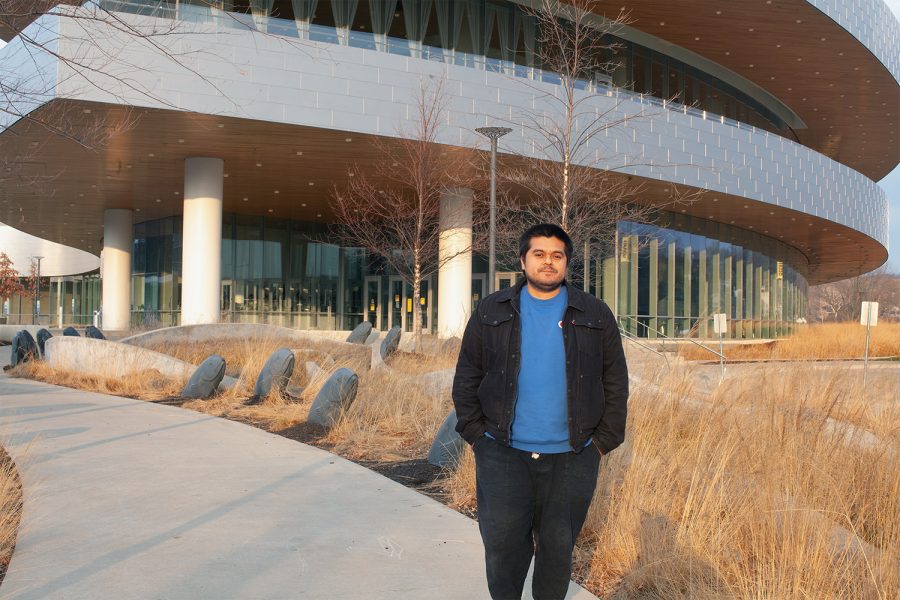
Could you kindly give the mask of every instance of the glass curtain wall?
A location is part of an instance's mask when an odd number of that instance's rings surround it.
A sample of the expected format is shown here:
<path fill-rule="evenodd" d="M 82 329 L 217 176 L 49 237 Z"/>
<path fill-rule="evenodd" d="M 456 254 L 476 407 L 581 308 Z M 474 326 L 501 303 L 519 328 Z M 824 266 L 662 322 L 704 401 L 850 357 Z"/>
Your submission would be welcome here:
<path fill-rule="evenodd" d="M 413 314 L 412 287 L 361 248 L 343 247 L 328 242 L 327 227 L 321 224 L 226 213 L 223 217 L 220 313 L 220 322 L 261 322 L 302 329 L 350 330 L 367 318 L 383 330 L 398 325 L 412 332 Z M 152 327 L 177 325 L 180 319 L 181 273 L 181 217 L 171 217 L 135 225 L 132 288 L 132 325 Z M 423 279 L 420 305 L 423 331 L 435 332 L 437 318 L 437 274 Z M 486 270 L 486 261 L 477 256 L 473 261 L 475 279 Z"/>
<path fill-rule="evenodd" d="M 326 230 L 323 225 L 248 215 L 225 214 L 223 218 L 221 306 L 220 320 L 224 322 L 262 322 L 304 329 L 351 329 L 363 320 L 364 277 L 378 271 L 371 265 L 365 252 L 358 248 L 344 248 L 324 241 Z M 178 324 L 180 316 L 181 278 L 181 220 L 179 216 L 136 224 L 133 252 L 132 305 L 134 326 L 166 326 Z"/>
<path fill-rule="evenodd" d="M 620 325 L 627 331 L 640 337 L 714 337 L 713 314 L 727 314 L 728 330 L 726 337 L 737 339 L 772 338 L 790 334 L 797 324 L 805 322 L 807 287 L 806 277 L 807 261 L 800 252 L 771 238 L 722 224 L 686 216 L 668 214 L 652 225 L 623 222 L 618 227 L 618 261 L 614 255 L 598 259 L 591 287 L 612 307 L 616 298 Z"/>
<path fill-rule="evenodd" d="M 519 77 L 556 83 L 560 80 L 540 62 L 539 23 L 517 3 L 499 0 L 101 0 L 100 4 L 108 9 L 197 22 L 216 21 L 221 27 L 257 30 L 276 35 L 356 47 L 505 73 Z M 795 135 L 771 109 L 759 101 L 711 75 L 659 52 L 635 43 L 606 35 L 604 43 L 611 47 L 605 59 L 611 66 L 609 72 L 590 74 L 582 83 L 582 87 L 617 89 L 659 101 L 681 105 L 686 110 L 704 117 L 709 113 L 795 139 Z"/>
<path fill-rule="evenodd" d="M 803 254 L 771 238 L 734 227 L 682 215 L 665 214 L 651 225 L 623 221 L 617 228 L 617 253 L 595 258 L 588 289 L 611 305 L 617 305 L 620 326 L 639 337 L 714 337 L 712 322 L 715 313 L 728 315 L 728 337 L 738 339 L 770 338 L 788 335 L 806 314 L 807 263 Z M 326 242 L 324 225 L 228 213 L 223 217 L 221 322 L 263 322 L 303 329 L 350 330 L 366 318 L 384 330 L 397 325 L 412 330 L 412 288 L 359 248 L 345 248 Z M 180 218 L 173 217 L 136 225 L 133 261 L 133 325 L 155 326 L 177 324 L 180 316 L 181 246 Z M 436 275 L 423 282 L 421 309 L 425 331 L 435 331 L 437 312 Z M 473 282 L 487 270 L 484 257 L 473 257 Z M 77 281 L 72 287 L 75 298 L 91 299 L 91 287 L 79 293 Z M 581 286 L 575 273 L 571 284 Z"/>
<path fill-rule="evenodd" d="M 179 321 L 181 290 L 181 220 L 169 218 L 135 224 L 132 261 L 132 309 L 141 317 L 132 320 L 132 325 L 138 327 L 156 327 L 177 325 Z"/>
<path fill-rule="evenodd" d="M 59 324 L 61 312 L 63 326 L 74 325 L 85 325 L 93 323 L 93 313 L 100 308 L 100 274 L 95 272 L 79 276 L 49 277 L 41 277 L 41 286 L 40 315 L 36 315 L 35 304 L 33 298 L 17 295 L 3 300 L 0 321 L 9 324 L 31 324 L 36 322 L 45 326 L 55 326 Z"/>

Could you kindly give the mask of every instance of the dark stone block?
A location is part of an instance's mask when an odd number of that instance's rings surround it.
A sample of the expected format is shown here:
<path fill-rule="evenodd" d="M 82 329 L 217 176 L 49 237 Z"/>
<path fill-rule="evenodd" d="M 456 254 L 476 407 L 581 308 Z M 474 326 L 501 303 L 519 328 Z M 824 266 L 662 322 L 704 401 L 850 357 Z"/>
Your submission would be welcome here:
<path fill-rule="evenodd" d="M 66 327 L 63 331 L 63 336 L 69 336 L 80 337 L 81 335 L 74 327 L 68 326 L 70 327 Z"/>
<path fill-rule="evenodd" d="M 38 356 L 38 347 L 32 335 L 26 330 L 22 330 L 14 336 L 11 345 L 11 352 L 10 365 L 14 367 L 20 364 L 36 359 Z"/>
<path fill-rule="evenodd" d="M 266 362 L 255 384 L 254 394 L 250 404 L 255 404 L 260 402 L 273 391 L 283 392 L 285 389 L 294 369 L 295 359 L 293 352 L 287 348 L 281 348 L 273 353 Z"/>
<path fill-rule="evenodd" d="M 380 349 L 380 352 L 382 360 L 386 360 L 391 355 L 398 349 L 401 335 L 401 331 L 400 326 L 394 326 L 387 334 L 382 342 Z"/>
<path fill-rule="evenodd" d="M 451 410 L 439 429 L 429 451 L 427 459 L 430 464 L 441 467 L 446 467 L 451 466 L 457 463 L 465 447 L 465 442 L 455 430 L 457 423 L 457 418 L 455 410 Z"/>
<path fill-rule="evenodd" d="M 356 397 L 359 379 L 356 373 L 347 368 L 340 368 L 327 380 L 313 402 L 308 417 L 308 422 L 326 427 L 331 427 L 337 422 L 342 410 L 350 406 Z"/>
<path fill-rule="evenodd" d="M 364 321 L 356 326 L 347 337 L 346 342 L 357 344 L 364 344 L 372 330 L 372 324 L 368 321 Z"/>
<path fill-rule="evenodd" d="M 195 371 L 182 391 L 181 396 L 185 398 L 198 399 L 206 399 L 212 396 L 216 391 L 224 376 L 226 365 L 225 361 L 221 356 L 214 354 L 203 361 Z"/>
<path fill-rule="evenodd" d="M 106 340 L 106 338 L 102 331 L 98 328 L 92 325 L 90 325 L 85 328 L 85 337 L 95 339 Z"/>
<path fill-rule="evenodd" d="M 52 333 L 49 332 L 45 327 L 37 331 L 37 345 L 39 349 L 41 356 L 44 356 L 45 352 L 45 345 L 47 340 L 53 337 Z"/>

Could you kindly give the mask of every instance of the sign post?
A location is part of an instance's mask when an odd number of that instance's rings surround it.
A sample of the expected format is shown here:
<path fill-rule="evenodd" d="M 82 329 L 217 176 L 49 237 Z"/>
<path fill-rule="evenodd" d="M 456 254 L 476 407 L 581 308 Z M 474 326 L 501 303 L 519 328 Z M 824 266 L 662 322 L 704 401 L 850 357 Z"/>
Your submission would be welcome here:
<path fill-rule="evenodd" d="M 717 313 L 713 315 L 714 319 L 714 332 L 718 334 L 719 338 L 719 345 L 720 377 L 723 381 L 725 372 L 724 361 L 723 340 L 723 336 L 727 331 L 727 317 L 726 313 Z"/>
<path fill-rule="evenodd" d="M 878 311 L 879 302 L 873 302 L 865 301 L 862 302 L 860 323 L 866 326 L 866 337 L 864 363 L 864 386 L 867 384 L 867 378 L 868 354 L 870 338 L 870 329 L 877 325 Z"/>

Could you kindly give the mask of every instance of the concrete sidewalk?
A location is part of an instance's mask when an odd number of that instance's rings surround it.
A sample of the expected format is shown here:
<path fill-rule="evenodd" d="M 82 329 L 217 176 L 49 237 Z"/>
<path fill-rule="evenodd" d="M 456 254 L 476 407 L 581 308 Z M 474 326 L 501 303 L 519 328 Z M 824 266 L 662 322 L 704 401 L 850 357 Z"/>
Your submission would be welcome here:
<path fill-rule="evenodd" d="M 24 514 L 12 563 L 0 590 L 0 599 L 256 599 L 475 599 L 488 597 L 483 572 L 483 553 L 476 523 L 432 500 L 335 455 L 248 426 L 178 408 L 83 392 L 2 376 L 0 380 L 0 434 L 24 481 Z M 568 598 L 586 600 L 595 597 L 572 584 Z"/>

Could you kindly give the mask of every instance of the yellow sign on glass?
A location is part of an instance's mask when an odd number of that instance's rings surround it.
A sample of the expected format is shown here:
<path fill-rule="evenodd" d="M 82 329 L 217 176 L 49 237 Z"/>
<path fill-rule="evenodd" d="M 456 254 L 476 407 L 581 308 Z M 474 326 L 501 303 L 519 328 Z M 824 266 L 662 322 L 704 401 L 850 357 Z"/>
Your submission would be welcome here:
<path fill-rule="evenodd" d="M 630 262 L 631 246 L 631 237 L 623 237 L 622 240 L 622 247 L 620 257 L 620 262 Z"/>
<path fill-rule="evenodd" d="M 409 298 L 407 300 L 407 312 L 412 312 L 412 300 L 413 299 Z"/>

